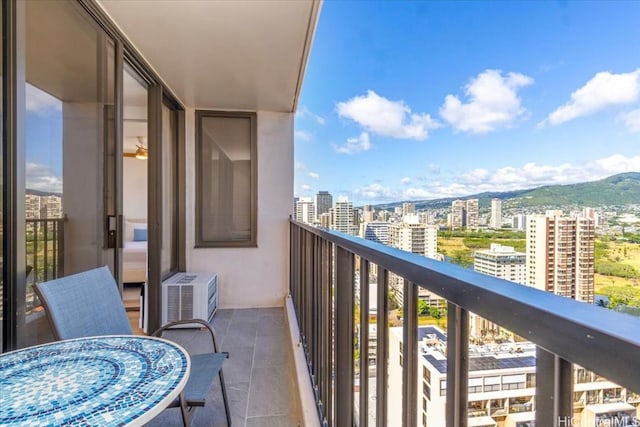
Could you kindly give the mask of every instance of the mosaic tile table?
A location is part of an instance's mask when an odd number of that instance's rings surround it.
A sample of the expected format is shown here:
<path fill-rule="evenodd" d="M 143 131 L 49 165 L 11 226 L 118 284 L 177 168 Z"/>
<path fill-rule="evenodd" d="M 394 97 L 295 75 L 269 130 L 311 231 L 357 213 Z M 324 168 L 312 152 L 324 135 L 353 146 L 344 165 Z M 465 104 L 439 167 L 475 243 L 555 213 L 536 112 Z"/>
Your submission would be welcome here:
<path fill-rule="evenodd" d="M 142 336 L 110 336 L 75 339 L 31 347 L 0 355 L 0 425 L 49 426 L 55 425 L 92 426 L 107 426 L 141 425 L 153 418 L 178 396 L 184 387 L 189 376 L 190 360 L 184 349 L 174 343 L 162 339 Z"/>

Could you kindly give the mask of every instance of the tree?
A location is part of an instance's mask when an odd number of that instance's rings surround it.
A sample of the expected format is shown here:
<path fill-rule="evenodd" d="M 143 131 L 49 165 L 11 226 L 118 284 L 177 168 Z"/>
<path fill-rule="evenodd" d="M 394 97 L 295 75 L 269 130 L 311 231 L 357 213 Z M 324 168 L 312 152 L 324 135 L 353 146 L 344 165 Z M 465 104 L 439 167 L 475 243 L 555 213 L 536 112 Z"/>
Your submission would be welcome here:
<path fill-rule="evenodd" d="M 419 299 L 418 302 L 418 311 L 419 315 L 425 315 L 429 313 L 429 307 L 425 300 L 421 299 Z"/>
<path fill-rule="evenodd" d="M 429 307 L 428 310 L 429 311 L 429 315 L 435 319 L 439 319 L 442 317 L 442 313 L 440 309 L 436 307 Z"/>

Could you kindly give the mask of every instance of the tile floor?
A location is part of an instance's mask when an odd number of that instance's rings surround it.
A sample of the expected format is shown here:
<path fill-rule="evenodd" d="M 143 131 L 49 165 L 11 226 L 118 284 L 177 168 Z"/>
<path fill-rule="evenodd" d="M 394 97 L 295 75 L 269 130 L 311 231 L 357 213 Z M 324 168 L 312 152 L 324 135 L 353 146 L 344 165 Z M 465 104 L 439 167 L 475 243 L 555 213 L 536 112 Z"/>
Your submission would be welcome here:
<path fill-rule="evenodd" d="M 216 331 L 221 351 L 229 351 L 230 357 L 223 369 L 234 427 L 296 427 L 301 425 L 298 394 L 294 380 L 294 372 L 284 308 L 261 308 L 263 309 L 218 310 L 212 323 Z M 210 404 L 196 410 L 192 426 L 226 426 L 226 420 L 219 387 L 217 383 L 213 388 Z M 209 346 L 204 331 L 196 330 L 181 330 L 166 337 L 177 340 L 189 351 L 194 354 L 207 351 Z M 181 425 L 179 409 L 173 408 L 165 411 L 148 425 L 153 426 Z"/>

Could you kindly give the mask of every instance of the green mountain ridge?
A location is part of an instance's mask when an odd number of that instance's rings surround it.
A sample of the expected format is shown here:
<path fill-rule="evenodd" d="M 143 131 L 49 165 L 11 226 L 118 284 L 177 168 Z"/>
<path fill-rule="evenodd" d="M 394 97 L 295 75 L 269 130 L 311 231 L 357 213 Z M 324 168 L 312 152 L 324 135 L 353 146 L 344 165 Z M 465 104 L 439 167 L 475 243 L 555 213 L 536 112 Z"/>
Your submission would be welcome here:
<path fill-rule="evenodd" d="M 452 201 L 459 199 L 467 199 L 478 198 L 481 208 L 489 206 L 491 198 L 498 198 L 504 201 L 509 201 L 509 207 L 541 207 L 545 206 L 556 207 L 572 205 L 597 207 L 602 206 L 621 206 L 640 203 L 640 172 L 629 172 L 615 175 L 596 181 L 563 185 L 549 185 L 535 188 L 504 192 L 490 192 L 480 193 L 463 197 L 446 198 L 430 200 L 410 201 L 416 205 L 416 209 L 437 208 L 442 208 L 450 206 Z M 392 209 L 407 201 L 401 201 L 385 204 L 374 205 L 378 209 Z"/>

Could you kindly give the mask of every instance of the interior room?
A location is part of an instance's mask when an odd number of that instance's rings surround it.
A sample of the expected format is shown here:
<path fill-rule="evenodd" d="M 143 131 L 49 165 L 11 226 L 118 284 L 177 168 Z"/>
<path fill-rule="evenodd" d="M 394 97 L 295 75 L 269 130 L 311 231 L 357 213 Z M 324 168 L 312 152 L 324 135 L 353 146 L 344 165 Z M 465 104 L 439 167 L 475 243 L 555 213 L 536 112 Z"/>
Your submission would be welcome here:
<path fill-rule="evenodd" d="M 147 161 L 148 157 L 147 118 L 147 91 L 145 86 L 137 80 L 134 72 L 125 66 L 123 73 L 124 116 L 123 125 L 123 224 L 124 228 L 122 256 L 122 266 L 123 300 L 134 330 L 143 326 L 139 323 L 143 294 L 143 289 L 147 279 L 147 184 L 148 174 Z"/>

